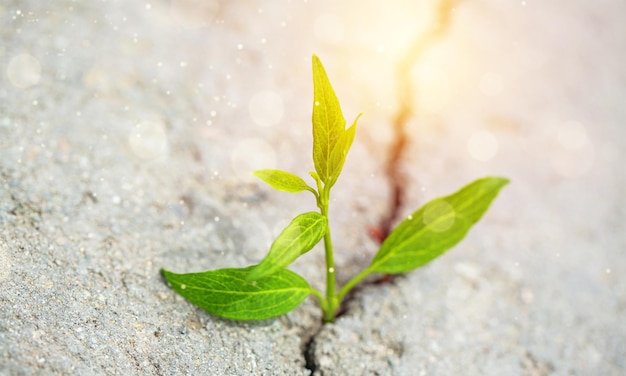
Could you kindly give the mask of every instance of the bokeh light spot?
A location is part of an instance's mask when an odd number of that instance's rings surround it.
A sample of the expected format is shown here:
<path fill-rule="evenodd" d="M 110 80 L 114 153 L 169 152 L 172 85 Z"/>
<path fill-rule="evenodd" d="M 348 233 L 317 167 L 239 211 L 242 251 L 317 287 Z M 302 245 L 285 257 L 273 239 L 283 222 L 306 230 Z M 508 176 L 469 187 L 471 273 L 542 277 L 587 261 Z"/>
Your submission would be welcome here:
<path fill-rule="evenodd" d="M 484 95 L 489 96 L 496 96 L 502 92 L 503 86 L 502 78 L 499 74 L 491 72 L 486 72 L 481 78 L 479 82 L 479 89 Z"/>
<path fill-rule="evenodd" d="M 444 201 L 436 201 L 429 204 L 424 208 L 423 222 L 428 228 L 430 230 L 434 232 L 442 232 L 447 230 L 455 223 L 455 211 L 451 205 Z"/>
<path fill-rule="evenodd" d="M 24 89 L 38 84 L 41 78 L 41 65 L 38 59 L 29 54 L 20 54 L 13 57 L 10 61 L 7 67 L 6 74 L 9 81 L 17 88 Z"/>
<path fill-rule="evenodd" d="M 557 132 L 557 140 L 560 145 L 566 148 L 574 150 L 581 148 L 588 142 L 588 138 L 586 132 L 583 125 L 575 121 L 571 121 L 567 122 L 560 127 Z"/>
<path fill-rule="evenodd" d="M 235 174 L 242 180 L 248 180 L 252 179 L 251 172 L 261 169 L 272 168 L 276 166 L 276 153 L 273 147 L 262 139 L 244 139 L 237 144 L 231 153 L 231 166 Z"/>
<path fill-rule="evenodd" d="M 140 158 L 146 160 L 154 159 L 160 157 L 166 156 L 169 151 L 169 147 L 165 127 L 163 122 L 159 120 L 152 120 L 142 122 L 136 125 L 131 132 L 128 139 L 129 145 L 134 154 Z"/>
<path fill-rule="evenodd" d="M 262 91 L 253 95 L 249 103 L 249 112 L 252 119 L 257 125 L 264 126 L 272 126 L 280 122 L 284 113 L 284 107 L 282 98 L 279 95 L 272 91 Z"/>
<path fill-rule="evenodd" d="M 343 41 L 344 35 L 344 27 L 342 21 L 339 17 L 334 14 L 325 14 L 318 17 L 315 22 L 314 29 L 315 36 L 320 40 L 326 42 L 337 44 Z"/>
<path fill-rule="evenodd" d="M 555 172 L 564 177 L 572 178 L 580 176 L 586 173 L 593 165 L 595 155 L 595 151 L 592 143 L 586 132 L 585 128 L 581 123 L 574 121 L 569 121 L 562 124 L 558 129 L 555 135 L 553 145 L 550 149 L 550 159 Z"/>
<path fill-rule="evenodd" d="M 496 154 L 498 150 L 498 139 L 490 132 L 482 130 L 474 133 L 468 140 L 467 149 L 471 157 L 476 160 L 485 162 L 493 158 Z"/>

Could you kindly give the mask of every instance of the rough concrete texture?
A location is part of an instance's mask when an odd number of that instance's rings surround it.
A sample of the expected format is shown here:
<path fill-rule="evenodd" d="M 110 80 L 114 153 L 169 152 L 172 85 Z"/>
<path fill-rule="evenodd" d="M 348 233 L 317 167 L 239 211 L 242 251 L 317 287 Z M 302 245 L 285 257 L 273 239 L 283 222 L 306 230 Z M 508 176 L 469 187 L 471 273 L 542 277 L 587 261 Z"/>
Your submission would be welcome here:
<path fill-rule="evenodd" d="M 305 175 L 310 169 L 311 53 L 316 52 L 325 64 L 349 121 L 359 112 L 365 113 L 331 209 L 339 280 L 344 282 L 367 264 L 377 247 L 365 231 L 385 213 L 389 192 L 383 168 L 392 134 L 390 125 L 397 107 L 395 67 L 409 46 L 429 26 L 435 4 L 309 1 L 251 2 L 158 1 L 49 2 L 4 0 L 0 5 L 0 339 L 0 374 L 12 374 L 411 375 L 618 375 L 626 373 L 626 294 L 625 175 L 620 164 L 625 156 L 626 42 L 625 5 L 612 1 L 552 3 L 487 0 L 457 4 L 448 32 L 428 47 L 409 77 L 416 89 L 403 168 L 408 177 L 404 215 L 431 198 L 448 193 L 475 178 L 495 173 L 512 179 L 483 220 L 460 245 L 430 265 L 382 285 L 365 284 L 359 288 L 336 323 L 319 328 L 320 312 L 312 297 L 284 317 L 255 323 L 232 322 L 214 317 L 184 301 L 161 281 L 160 267 L 183 272 L 253 264 L 262 258 L 274 236 L 295 214 L 315 207 L 307 198 L 272 192 L 248 175 L 255 168 L 278 167 Z M 323 282 L 323 252 L 316 248 L 292 266 L 320 289 Z"/>

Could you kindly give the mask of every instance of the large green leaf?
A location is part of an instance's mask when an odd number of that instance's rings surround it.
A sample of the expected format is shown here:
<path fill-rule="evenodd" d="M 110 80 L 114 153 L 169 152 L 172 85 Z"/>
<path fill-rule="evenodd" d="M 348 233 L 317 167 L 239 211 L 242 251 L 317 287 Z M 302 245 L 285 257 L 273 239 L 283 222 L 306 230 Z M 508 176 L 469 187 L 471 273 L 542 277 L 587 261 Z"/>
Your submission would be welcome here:
<path fill-rule="evenodd" d="M 311 292 L 311 287 L 302 277 L 295 273 L 285 269 L 259 281 L 248 281 L 247 277 L 254 266 L 244 268 L 229 268 L 197 273 L 177 274 L 162 269 L 163 275 L 176 292 L 194 304 L 214 315 L 235 320 L 262 320 L 281 315 L 286 313 L 297 307 Z"/>
<path fill-rule="evenodd" d="M 303 179 L 296 175 L 285 171 L 274 169 L 263 169 L 253 172 L 254 175 L 258 177 L 277 190 L 294 193 L 308 190 L 315 193 L 314 189 L 307 184 Z"/>
<path fill-rule="evenodd" d="M 321 62 L 317 56 L 313 55 L 314 100 L 312 121 L 313 125 L 313 158 L 316 171 L 323 183 L 332 186 L 337 179 L 343 166 L 345 158 L 354 138 L 354 129 L 345 131 L 345 121 L 338 100 Z"/>
<path fill-rule="evenodd" d="M 368 269 L 371 272 L 394 274 L 407 272 L 431 261 L 458 243 L 466 234 L 473 224 L 479 220 L 488 208 L 503 186 L 508 183 L 508 179 L 497 177 L 486 177 L 472 182 L 453 194 L 432 200 L 416 211 L 398 225 L 384 241 Z"/>
<path fill-rule="evenodd" d="M 327 222 L 326 217 L 316 212 L 308 212 L 299 215 L 293 219 L 274 241 L 267 255 L 248 276 L 248 280 L 255 280 L 263 278 L 285 268 L 300 256 L 310 250 L 322 239 L 325 234 L 327 226 Z"/>

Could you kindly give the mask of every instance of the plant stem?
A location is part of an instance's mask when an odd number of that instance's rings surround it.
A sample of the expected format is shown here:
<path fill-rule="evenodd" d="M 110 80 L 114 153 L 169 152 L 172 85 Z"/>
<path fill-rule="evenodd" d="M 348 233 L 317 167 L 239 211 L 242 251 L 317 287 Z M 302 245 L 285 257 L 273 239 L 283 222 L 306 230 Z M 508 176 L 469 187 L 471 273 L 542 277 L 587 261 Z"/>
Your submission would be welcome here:
<path fill-rule="evenodd" d="M 327 274 L 326 283 L 327 281 L 326 298 L 327 302 L 326 306 L 326 310 L 324 313 L 324 322 L 330 322 L 334 321 L 334 317 L 337 304 L 336 305 L 335 288 L 335 278 L 334 261 L 332 243 L 330 235 L 330 230 L 328 229 L 324 238 L 324 242 L 326 259 L 326 270 Z"/>
<path fill-rule="evenodd" d="M 371 272 L 368 267 L 354 277 L 342 287 L 338 293 L 336 298 L 338 302 L 341 302 L 347 293 L 357 284 L 367 276 L 372 273 Z"/>
<path fill-rule="evenodd" d="M 325 299 L 321 292 L 316 289 L 312 288 L 311 289 L 311 294 L 313 294 L 318 300 L 320 304 L 320 306 L 324 307 L 325 303 Z"/>
<path fill-rule="evenodd" d="M 334 263 L 333 248 L 329 222 L 328 219 L 328 210 L 330 187 L 326 185 L 320 192 L 320 205 L 321 214 L 326 217 L 327 223 L 327 227 L 324 239 L 326 266 L 326 303 L 321 305 L 324 312 L 324 322 L 330 322 L 334 321 L 335 312 L 338 306 L 337 299 L 335 292 L 336 281 Z"/>

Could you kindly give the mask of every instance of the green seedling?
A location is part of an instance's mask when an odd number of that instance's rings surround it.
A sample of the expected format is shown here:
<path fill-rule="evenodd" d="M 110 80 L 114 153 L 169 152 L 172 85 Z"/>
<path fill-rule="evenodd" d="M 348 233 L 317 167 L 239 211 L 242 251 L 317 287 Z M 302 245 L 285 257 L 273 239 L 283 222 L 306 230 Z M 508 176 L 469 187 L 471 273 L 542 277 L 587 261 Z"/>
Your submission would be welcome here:
<path fill-rule="evenodd" d="M 253 173 L 276 190 L 294 193 L 308 191 L 313 195 L 319 211 L 306 212 L 295 217 L 273 242 L 267 255 L 259 264 L 243 268 L 229 268 L 196 273 L 178 274 L 163 270 L 163 275 L 174 290 L 188 300 L 212 314 L 233 320 L 263 320 L 284 314 L 296 308 L 312 293 L 319 301 L 325 322 L 332 322 L 343 299 L 352 288 L 372 273 L 391 274 L 405 273 L 426 264 L 457 244 L 486 211 L 503 186 L 509 183 L 507 179 L 499 177 L 487 177 L 476 180 L 454 193 L 430 201 L 403 220 L 387 237 L 369 265 L 338 290 L 336 286 L 335 268 L 329 220 L 329 208 L 331 189 L 337 181 L 355 136 L 357 118 L 347 130 L 339 102 L 318 57 L 313 55 L 314 100 L 312 120 L 313 126 L 313 159 L 315 171 L 309 173 L 316 185 L 310 186 L 299 176 L 285 171 L 265 169 Z M 313 248 L 323 239 L 326 263 L 326 291 L 323 293 L 311 287 L 305 279 L 286 268 L 296 259 Z"/>

